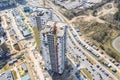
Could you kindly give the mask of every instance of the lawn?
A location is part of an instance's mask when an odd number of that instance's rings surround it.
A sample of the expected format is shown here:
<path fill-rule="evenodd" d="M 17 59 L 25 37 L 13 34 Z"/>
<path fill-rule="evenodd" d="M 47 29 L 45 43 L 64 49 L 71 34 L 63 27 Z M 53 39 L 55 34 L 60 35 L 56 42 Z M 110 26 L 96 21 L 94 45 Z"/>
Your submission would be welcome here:
<path fill-rule="evenodd" d="M 90 62 L 91 63 L 92 63 L 93 65 L 97 63 L 92 59 L 90 57 L 86 56 L 87 58 Z"/>
<path fill-rule="evenodd" d="M 82 68 L 83 73 L 91 80 L 93 79 L 92 75 L 88 72 L 89 71 L 84 68 Z"/>
<path fill-rule="evenodd" d="M 7 63 L 3 68 L 4 72 L 5 71 L 9 70 L 10 67 Z"/>
<path fill-rule="evenodd" d="M 37 27 L 33 27 L 34 34 L 37 46 L 38 50 L 40 51 L 41 50 L 40 47 L 40 38 L 39 34 L 38 29 Z"/>
<path fill-rule="evenodd" d="M 12 74 L 13 74 L 15 80 L 19 79 L 17 78 L 17 74 L 16 71 L 12 70 Z"/>
<path fill-rule="evenodd" d="M 118 45 L 120 49 L 120 41 L 118 44 Z"/>

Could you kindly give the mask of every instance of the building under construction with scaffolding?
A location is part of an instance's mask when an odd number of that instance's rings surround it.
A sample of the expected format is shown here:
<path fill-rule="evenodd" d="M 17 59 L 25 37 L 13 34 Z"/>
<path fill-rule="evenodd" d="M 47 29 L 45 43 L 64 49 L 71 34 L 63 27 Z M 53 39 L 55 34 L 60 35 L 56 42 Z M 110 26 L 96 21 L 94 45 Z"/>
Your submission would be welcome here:
<path fill-rule="evenodd" d="M 65 60 L 66 44 L 66 38 L 67 26 L 69 26 L 65 23 L 58 22 L 54 22 L 48 21 L 44 29 L 42 30 L 41 31 L 41 46 L 43 57 L 45 61 L 46 67 L 47 69 L 57 73 L 62 74 L 64 70 L 65 66 Z"/>
<path fill-rule="evenodd" d="M 32 21 L 31 25 L 33 26 L 33 30 L 34 32 L 35 38 L 37 45 L 38 50 L 41 51 L 40 44 L 40 32 L 44 27 L 46 25 L 47 21 L 52 20 L 52 15 L 53 17 L 52 10 L 51 8 L 47 8 L 37 7 L 38 8 L 34 8 L 34 11 L 31 15 L 31 21 Z"/>

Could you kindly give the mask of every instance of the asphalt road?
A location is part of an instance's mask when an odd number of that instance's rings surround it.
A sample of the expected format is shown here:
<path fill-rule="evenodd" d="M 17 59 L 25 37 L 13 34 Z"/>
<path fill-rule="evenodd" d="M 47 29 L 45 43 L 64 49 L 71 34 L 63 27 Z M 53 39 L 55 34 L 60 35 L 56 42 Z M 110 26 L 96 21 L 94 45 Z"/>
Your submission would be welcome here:
<path fill-rule="evenodd" d="M 119 53 L 120 51 L 120 43 L 119 45 L 120 41 L 120 36 L 118 37 L 113 41 L 112 45 Z"/>

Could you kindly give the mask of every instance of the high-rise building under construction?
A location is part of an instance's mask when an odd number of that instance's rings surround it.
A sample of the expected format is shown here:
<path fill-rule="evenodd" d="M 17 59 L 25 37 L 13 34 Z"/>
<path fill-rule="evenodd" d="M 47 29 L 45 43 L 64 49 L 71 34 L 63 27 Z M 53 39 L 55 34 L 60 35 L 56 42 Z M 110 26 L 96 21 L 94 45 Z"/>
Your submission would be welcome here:
<path fill-rule="evenodd" d="M 54 22 L 48 21 L 44 29 L 42 30 L 41 31 L 41 46 L 43 57 L 45 61 L 46 67 L 47 69 L 57 73 L 62 74 L 64 70 L 65 66 L 65 60 L 66 44 L 66 39 L 67 25 L 66 23 L 56 22 Z"/>

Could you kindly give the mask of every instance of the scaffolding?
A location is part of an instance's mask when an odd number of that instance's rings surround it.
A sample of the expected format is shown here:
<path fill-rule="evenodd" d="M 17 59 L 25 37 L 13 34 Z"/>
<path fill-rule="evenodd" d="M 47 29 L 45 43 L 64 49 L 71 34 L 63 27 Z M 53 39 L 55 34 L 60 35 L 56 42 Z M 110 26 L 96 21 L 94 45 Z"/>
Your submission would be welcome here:
<path fill-rule="evenodd" d="M 56 64 L 57 72 L 59 72 L 58 66 L 59 68 L 58 63 L 58 50 L 57 37 L 57 25 L 56 27 L 57 22 L 55 22 L 54 25 L 53 33 L 54 35 L 54 43 L 55 47 L 56 59 Z"/>

